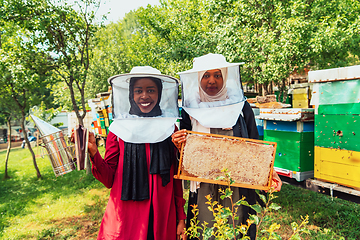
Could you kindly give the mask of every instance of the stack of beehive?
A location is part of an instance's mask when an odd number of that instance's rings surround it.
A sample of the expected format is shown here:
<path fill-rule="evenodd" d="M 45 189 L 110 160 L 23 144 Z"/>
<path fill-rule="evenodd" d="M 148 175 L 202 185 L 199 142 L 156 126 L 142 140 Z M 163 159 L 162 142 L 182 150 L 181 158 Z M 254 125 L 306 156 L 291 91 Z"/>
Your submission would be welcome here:
<path fill-rule="evenodd" d="M 309 81 L 314 83 L 313 92 L 312 105 L 315 105 L 315 155 L 314 176 L 318 179 L 343 185 L 355 188 L 360 188 L 360 144 L 359 140 L 360 106 L 360 65 L 356 66 L 324 70 L 314 71 L 309 71 Z"/>
<path fill-rule="evenodd" d="M 311 97 L 312 83 L 302 83 L 300 84 L 293 84 L 291 85 L 292 93 L 292 107 L 295 108 L 309 108 L 309 103 L 311 99 Z"/>
<path fill-rule="evenodd" d="M 111 93 L 112 92 L 103 92 L 105 93 L 101 93 L 97 94 L 97 98 L 91 99 L 88 101 L 89 105 L 91 108 L 93 117 L 92 130 L 97 134 L 103 137 L 107 136 L 109 131 L 109 127 L 113 120 L 112 114 Z"/>
<path fill-rule="evenodd" d="M 260 109 L 260 114 L 255 118 L 263 120 L 264 140 L 277 143 L 277 149 L 275 159 L 274 169 L 281 175 L 301 181 L 309 177 L 313 177 L 314 161 L 313 151 L 314 147 L 314 109 L 310 108 L 306 109 L 300 108 L 285 108 L 283 109 Z"/>

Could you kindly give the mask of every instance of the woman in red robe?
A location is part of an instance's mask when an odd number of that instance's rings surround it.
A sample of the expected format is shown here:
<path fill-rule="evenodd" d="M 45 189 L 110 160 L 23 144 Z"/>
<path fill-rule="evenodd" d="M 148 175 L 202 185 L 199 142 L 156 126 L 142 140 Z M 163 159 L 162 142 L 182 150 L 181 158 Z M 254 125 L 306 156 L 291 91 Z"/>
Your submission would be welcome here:
<path fill-rule="evenodd" d="M 150 239 L 159 240 L 186 239 L 185 230 L 185 220 L 186 216 L 183 207 L 185 203 L 183 196 L 181 180 L 173 179 L 176 166 L 175 148 L 171 140 L 171 133 L 157 138 L 150 143 L 138 143 L 142 136 L 134 137 L 130 134 L 124 134 L 122 128 L 126 123 L 123 119 L 112 123 L 106 142 L 105 159 L 99 154 L 94 135 L 90 133 L 88 147 L 91 158 L 93 175 L 108 188 L 111 188 L 110 196 L 100 228 L 98 239 L 146 240 Z M 165 111 L 160 106 L 162 95 L 164 76 L 157 70 L 149 67 L 135 68 L 131 72 L 141 71 L 143 75 L 127 73 L 129 85 L 129 99 L 130 105 L 129 116 L 139 120 L 132 123 L 138 128 L 137 122 L 142 121 L 141 125 L 146 124 L 146 118 L 151 118 L 149 122 L 160 121 L 159 117 L 163 115 Z M 148 135 L 144 129 L 144 139 L 149 139 Z M 152 126 L 150 122 L 148 129 Z"/>

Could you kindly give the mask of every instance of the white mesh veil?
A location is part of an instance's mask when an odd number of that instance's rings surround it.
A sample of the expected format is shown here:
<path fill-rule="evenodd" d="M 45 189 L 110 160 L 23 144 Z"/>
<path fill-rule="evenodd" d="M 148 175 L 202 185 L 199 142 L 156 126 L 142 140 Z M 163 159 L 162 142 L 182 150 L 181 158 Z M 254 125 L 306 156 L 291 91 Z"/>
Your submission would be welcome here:
<path fill-rule="evenodd" d="M 179 113 L 177 101 L 178 97 L 178 79 L 169 76 L 163 75 L 156 69 L 147 66 L 145 67 L 134 67 L 129 74 L 123 74 L 111 77 L 108 81 L 112 86 L 113 95 L 112 93 L 114 120 L 109 129 L 111 131 L 120 138 L 126 142 L 139 143 L 153 143 L 163 141 L 173 133 L 176 121 L 179 117 Z M 129 88 L 130 79 L 134 77 L 139 78 L 155 78 L 161 80 L 162 87 L 161 96 L 159 104 L 161 111 L 161 115 L 153 117 L 143 117 L 135 115 L 129 113 L 131 105 L 129 98 L 130 95 Z"/>
<path fill-rule="evenodd" d="M 234 126 L 240 114 L 241 114 L 245 99 L 240 80 L 239 65 L 243 63 L 235 64 L 229 63 L 227 67 L 227 77 L 226 81 L 227 95 L 227 99 L 223 101 L 203 102 L 200 101 L 199 90 L 198 71 L 217 69 L 215 64 L 208 64 L 213 68 L 206 68 L 206 61 L 202 68 L 196 69 L 195 65 L 196 59 L 195 57 L 194 67 L 193 69 L 179 73 L 182 86 L 182 107 L 188 114 L 199 122 L 203 126 L 207 128 L 228 128 Z M 225 62 L 223 65 L 219 64 L 219 69 L 226 67 Z M 206 55 L 200 58 L 208 57 Z M 217 53 L 212 55 L 218 55 Z"/>
<path fill-rule="evenodd" d="M 139 118 L 138 116 L 129 114 L 130 107 L 129 94 L 129 82 L 131 77 L 149 77 L 149 75 L 131 75 L 125 78 L 123 77 L 114 77 L 112 80 L 113 102 L 113 107 L 114 119 Z M 159 104 L 162 111 L 162 117 L 178 117 L 178 107 L 177 103 L 178 85 L 177 79 L 155 76 L 151 76 L 161 80 L 163 86 L 161 96 L 161 100 Z"/>

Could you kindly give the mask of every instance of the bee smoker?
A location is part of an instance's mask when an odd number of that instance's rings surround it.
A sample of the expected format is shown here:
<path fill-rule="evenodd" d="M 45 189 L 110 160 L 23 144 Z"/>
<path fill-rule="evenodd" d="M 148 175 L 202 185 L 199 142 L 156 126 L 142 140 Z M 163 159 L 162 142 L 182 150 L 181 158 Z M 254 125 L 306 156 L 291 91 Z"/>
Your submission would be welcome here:
<path fill-rule="evenodd" d="M 40 119 L 35 116 L 31 115 L 31 117 L 36 125 L 40 132 L 40 138 L 43 143 L 43 147 L 45 147 L 47 151 L 54 173 L 56 177 L 57 177 L 72 171 L 75 169 L 75 164 L 73 160 L 73 155 L 72 146 L 67 146 L 66 140 L 62 131 L 48 123 Z"/>

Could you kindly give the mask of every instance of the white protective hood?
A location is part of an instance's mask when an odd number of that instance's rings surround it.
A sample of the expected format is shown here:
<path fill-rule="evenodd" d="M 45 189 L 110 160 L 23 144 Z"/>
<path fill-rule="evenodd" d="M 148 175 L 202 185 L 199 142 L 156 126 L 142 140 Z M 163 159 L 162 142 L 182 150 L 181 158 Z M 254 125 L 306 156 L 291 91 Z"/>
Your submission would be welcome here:
<path fill-rule="evenodd" d="M 162 75 L 161 72 L 154 68 L 147 66 L 135 67 L 127 74 L 116 75 L 108 79 L 108 81 L 112 86 L 112 95 L 114 120 L 108 129 L 124 141 L 132 143 L 153 143 L 160 142 L 171 136 L 175 128 L 175 123 L 179 117 L 178 102 L 178 80 L 170 76 Z M 142 117 L 130 114 L 129 87 L 130 77 L 153 77 L 161 80 L 162 86 L 161 99 L 159 105 L 162 113 L 160 116 L 150 117 Z"/>
<path fill-rule="evenodd" d="M 239 69 L 239 65 L 244 63 L 228 63 L 222 55 L 218 54 L 207 54 L 207 55 L 194 59 L 193 68 L 187 71 L 181 72 L 179 73 L 182 86 L 182 107 L 190 116 L 198 121 L 204 128 L 229 128 L 235 125 L 238 118 L 242 111 L 245 101 L 244 94 L 241 85 Z M 200 102 L 199 89 L 198 72 L 215 69 L 219 69 L 221 68 L 227 68 L 227 77 L 226 81 L 227 95 L 227 99 L 222 101 L 206 102 Z"/>

